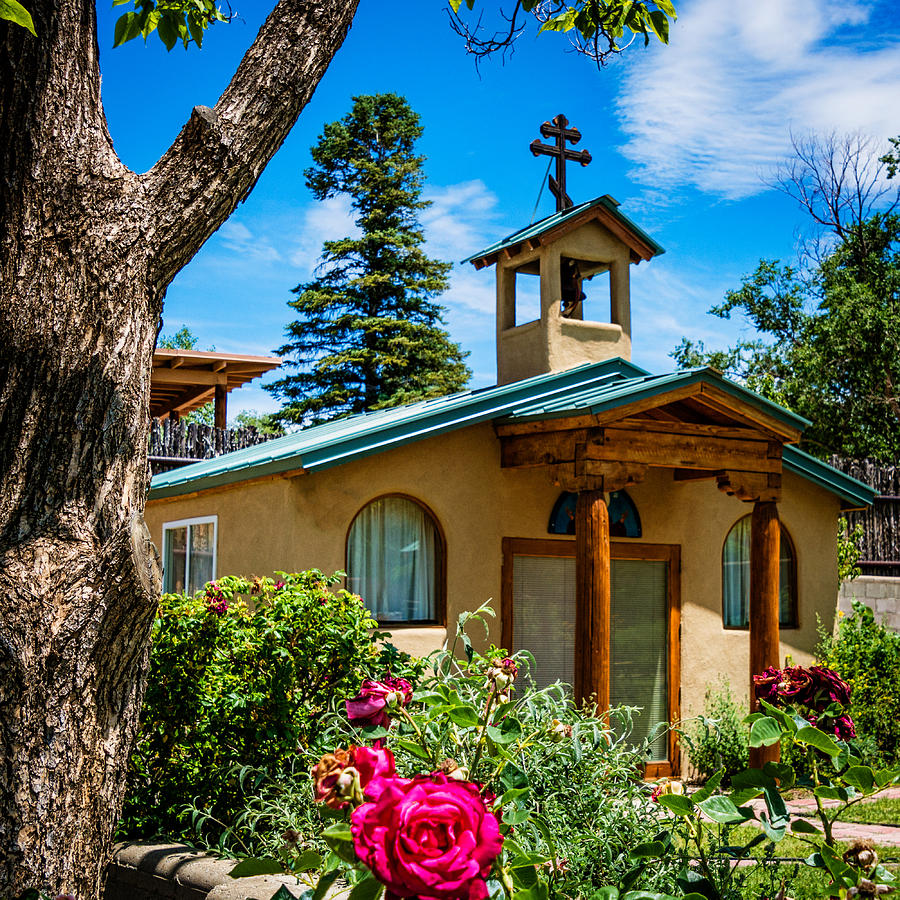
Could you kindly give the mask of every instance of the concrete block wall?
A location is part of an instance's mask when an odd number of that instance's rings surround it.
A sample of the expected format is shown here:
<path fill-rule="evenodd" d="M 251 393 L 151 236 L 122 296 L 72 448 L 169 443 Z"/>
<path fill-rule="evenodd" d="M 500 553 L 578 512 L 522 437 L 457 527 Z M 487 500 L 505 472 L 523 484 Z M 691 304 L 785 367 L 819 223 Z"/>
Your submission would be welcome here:
<path fill-rule="evenodd" d="M 855 599 L 871 608 L 875 614 L 877 620 L 893 630 L 900 631 L 900 577 L 874 576 L 861 576 L 855 580 L 843 583 L 840 588 L 838 598 L 838 609 L 849 615 L 852 611 L 851 602 Z"/>

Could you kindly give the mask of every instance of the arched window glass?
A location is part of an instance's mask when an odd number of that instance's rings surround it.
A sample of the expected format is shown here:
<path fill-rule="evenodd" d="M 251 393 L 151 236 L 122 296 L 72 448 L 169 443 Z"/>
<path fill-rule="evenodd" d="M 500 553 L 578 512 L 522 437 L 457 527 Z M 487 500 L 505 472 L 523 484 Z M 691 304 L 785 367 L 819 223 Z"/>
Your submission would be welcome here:
<path fill-rule="evenodd" d="M 349 530 L 347 552 L 348 588 L 362 597 L 367 607 L 379 622 L 437 622 L 439 615 L 442 585 L 442 540 L 435 521 L 425 508 L 407 497 L 388 496 L 372 501 L 358 513 Z"/>
<path fill-rule="evenodd" d="M 749 624 L 751 515 L 747 515 L 734 524 L 725 541 L 722 558 L 723 600 L 723 623 L 726 628 L 747 628 Z M 796 560 L 793 545 L 786 529 L 781 524 L 780 555 L 779 618 L 781 627 L 790 628 L 797 627 L 797 595 Z"/>

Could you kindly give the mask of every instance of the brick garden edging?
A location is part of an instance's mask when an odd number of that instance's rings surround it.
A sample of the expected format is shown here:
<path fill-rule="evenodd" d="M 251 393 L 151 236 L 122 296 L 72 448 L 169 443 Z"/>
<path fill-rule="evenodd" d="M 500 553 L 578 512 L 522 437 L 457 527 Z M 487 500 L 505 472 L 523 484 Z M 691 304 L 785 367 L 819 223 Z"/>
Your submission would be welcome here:
<path fill-rule="evenodd" d="M 269 900 L 282 885 L 287 885 L 298 898 L 301 892 L 292 876 L 267 875 L 237 879 L 233 879 L 227 874 L 236 864 L 235 860 L 217 858 L 180 844 L 161 844 L 142 842 L 127 842 L 115 845 L 113 857 L 108 868 L 103 900 Z"/>

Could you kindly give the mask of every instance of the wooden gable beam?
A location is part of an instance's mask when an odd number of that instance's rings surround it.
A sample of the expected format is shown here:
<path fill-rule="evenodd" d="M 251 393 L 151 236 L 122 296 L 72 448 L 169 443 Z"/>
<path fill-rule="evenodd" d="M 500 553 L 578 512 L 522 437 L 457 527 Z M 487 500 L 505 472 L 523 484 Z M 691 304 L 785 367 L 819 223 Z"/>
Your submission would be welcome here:
<path fill-rule="evenodd" d="M 608 427 L 528 435 L 515 435 L 501 438 L 501 465 L 505 468 L 552 466 L 580 461 L 587 466 L 580 474 L 590 474 L 590 463 L 618 463 L 670 468 L 720 471 L 724 470 L 769 473 L 781 473 L 781 445 L 770 441 L 692 433 L 670 433 L 659 431 L 641 431 Z"/>

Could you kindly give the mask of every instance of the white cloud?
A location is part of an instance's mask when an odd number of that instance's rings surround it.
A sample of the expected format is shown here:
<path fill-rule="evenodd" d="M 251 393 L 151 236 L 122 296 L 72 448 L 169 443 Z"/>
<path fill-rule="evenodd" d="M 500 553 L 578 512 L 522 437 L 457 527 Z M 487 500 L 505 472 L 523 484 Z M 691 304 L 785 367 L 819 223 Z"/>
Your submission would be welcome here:
<path fill-rule="evenodd" d="M 244 261 L 259 263 L 274 262 L 281 259 L 280 253 L 266 236 L 258 237 L 247 226 L 240 222 L 232 219 L 223 224 L 219 232 L 222 245 L 228 250 L 242 257 Z"/>
<path fill-rule="evenodd" d="M 790 133 L 860 131 L 884 139 L 897 131 L 896 99 L 900 90 L 900 49 L 896 40 L 859 38 L 875 4 L 837 0 L 756 0 L 751 4 L 724 3 L 719 0 L 685 0 L 670 46 L 630 64 L 618 106 L 627 140 L 622 152 L 640 166 L 633 176 L 655 189 L 690 185 L 725 199 L 740 199 L 765 189 L 761 179 L 790 152 Z"/>
<path fill-rule="evenodd" d="M 311 274 L 319 262 L 323 242 L 350 236 L 359 236 L 359 230 L 355 224 L 350 198 L 345 195 L 338 195 L 319 202 L 313 202 L 306 207 L 299 229 L 299 235 L 289 258 L 291 263 Z"/>

